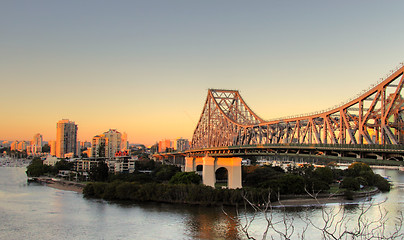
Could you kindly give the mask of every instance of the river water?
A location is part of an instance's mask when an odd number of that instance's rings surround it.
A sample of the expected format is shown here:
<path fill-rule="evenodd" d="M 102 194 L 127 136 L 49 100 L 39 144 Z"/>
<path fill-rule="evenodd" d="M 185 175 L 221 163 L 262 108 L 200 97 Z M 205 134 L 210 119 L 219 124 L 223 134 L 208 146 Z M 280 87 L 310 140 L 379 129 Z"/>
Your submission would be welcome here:
<path fill-rule="evenodd" d="M 237 220 L 232 219 L 226 216 L 220 207 L 207 207 L 157 203 L 135 204 L 110 203 L 102 200 L 86 199 L 80 194 L 75 192 L 59 190 L 34 183 L 27 184 L 25 172 L 25 168 L 13 167 L 0 167 L 0 239 L 154 239 L 245 239 L 245 235 L 237 228 L 245 223 L 243 213 L 236 217 L 234 208 L 226 208 L 225 212 Z M 348 217 L 353 218 L 359 215 L 361 203 L 369 204 L 366 200 L 355 202 L 348 205 L 331 204 L 321 207 L 300 207 L 283 209 L 277 208 L 272 211 L 274 220 L 292 219 L 291 222 L 295 232 L 292 239 L 296 239 L 308 218 L 317 224 L 321 224 L 323 211 L 335 211 L 337 215 L 338 210 L 342 209 L 346 211 Z M 382 209 L 388 211 L 389 220 L 386 228 L 391 229 L 394 225 L 393 221 L 404 208 L 404 189 L 397 187 L 388 192 L 371 197 L 376 204 L 382 202 Z M 257 214 L 248 232 L 260 240 L 265 229 L 266 223 L 264 214 Z M 404 184 L 404 173 L 394 170 L 376 170 L 383 175 L 390 176 L 396 185 Z M 306 238 L 317 239 L 321 237 L 320 233 L 311 227 L 305 233 Z M 376 208 L 372 208 L 369 212 L 369 219 L 376 219 L 378 212 Z M 250 211 L 245 215 L 249 218 L 253 217 L 254 213 Z M 268 234 L 278 238 L 279 237 L 273 231 Z"/>

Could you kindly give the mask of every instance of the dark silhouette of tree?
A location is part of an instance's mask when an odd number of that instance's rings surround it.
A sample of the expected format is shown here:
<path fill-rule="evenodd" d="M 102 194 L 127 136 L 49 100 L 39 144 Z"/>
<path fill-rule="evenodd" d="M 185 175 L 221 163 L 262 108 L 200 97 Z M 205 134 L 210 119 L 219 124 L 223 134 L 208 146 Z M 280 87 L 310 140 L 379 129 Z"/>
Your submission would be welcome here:
<path fill-rule="evenodd" d="M 108 180 L 109 173 L 109 169 L 107 164 L 106 162 L 102 160 L 103 161 L 99 161 L 97 165 L 90 170 L 90 178 L 94 181 L 98 181 L 103 182 Z"/>

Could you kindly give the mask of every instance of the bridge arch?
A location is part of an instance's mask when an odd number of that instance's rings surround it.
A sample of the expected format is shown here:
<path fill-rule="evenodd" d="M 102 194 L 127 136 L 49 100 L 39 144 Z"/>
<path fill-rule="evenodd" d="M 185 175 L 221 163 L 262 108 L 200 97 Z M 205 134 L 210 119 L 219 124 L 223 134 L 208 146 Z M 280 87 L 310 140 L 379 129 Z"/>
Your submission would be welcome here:
<path fill-rule="evenodd" d="M 228 187 L 229 177 L 229 173 L 228 175 L 229 170 L 225 167 L 217 167 L 217 169 L 215 171 L 215 184 L 216 188 L 218 186 Z"/>
<path fill-rule="evenodd" d="M 242 183 L 241 164 L 242 159 L 238 157 L 227 157 L 215 158 L 207 156 L 203 157 L 185 157 L 185 171 L 188 172 L 198 170 L 195 168 L 199 165 L 203 165 L 202 174 L 202 178 L 203 184 L 213 187 L 215 187 L 216 179 L 216 172 L 218 169 L 223 167 L 227 170 L 228 176 L 227 184 L 229 188 L 233 189 L 242 187 Z"/>

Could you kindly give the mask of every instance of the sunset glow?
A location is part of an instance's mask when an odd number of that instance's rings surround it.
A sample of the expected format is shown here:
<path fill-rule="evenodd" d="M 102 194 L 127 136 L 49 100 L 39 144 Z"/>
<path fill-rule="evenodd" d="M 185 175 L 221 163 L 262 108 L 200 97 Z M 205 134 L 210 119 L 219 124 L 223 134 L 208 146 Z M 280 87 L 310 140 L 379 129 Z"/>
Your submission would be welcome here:
<path fill-rule="evenodd" d="M 261 1 L 253 4 L 245 1 L 132 1 L 127 2 L 97 1 L 4 1 L 0 9 L 0 67 L 1 95 L 0 140 L 30 140 L 37 133 L 42 133 L 44 141 L 56 140 L 56 123 L 62 119 L 70 119 L 78 125 L 78 141 L 89 141 L 97 134 L 113 129 L 127 133 L 129 142 L 150 145 L 162 139 L 191 138 L 200 116 L 208 88 L 237 89 L 254 112 L 264 119 L 268 119 L 326 109 L 350 98 L 377 81 L 404 60 L 403 36 L 402 27 L 404 2 L 360 1 L 331 2 L 317 1 L 302 2 Z"/>

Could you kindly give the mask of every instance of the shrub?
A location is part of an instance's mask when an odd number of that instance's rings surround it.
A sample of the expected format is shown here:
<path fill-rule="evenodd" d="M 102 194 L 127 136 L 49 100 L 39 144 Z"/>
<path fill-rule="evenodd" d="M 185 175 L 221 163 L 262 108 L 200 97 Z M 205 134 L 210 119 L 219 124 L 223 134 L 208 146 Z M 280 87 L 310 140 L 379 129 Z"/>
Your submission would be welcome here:
<path fill-rule="evenodd" d="M 391 187 L 389 182 L 381 176 L 379 174 L 375 174 L 374 178 L 375 180 L 375 185 L 380 191 L 385 192 L 390 190 L 390 186 Z"/>

